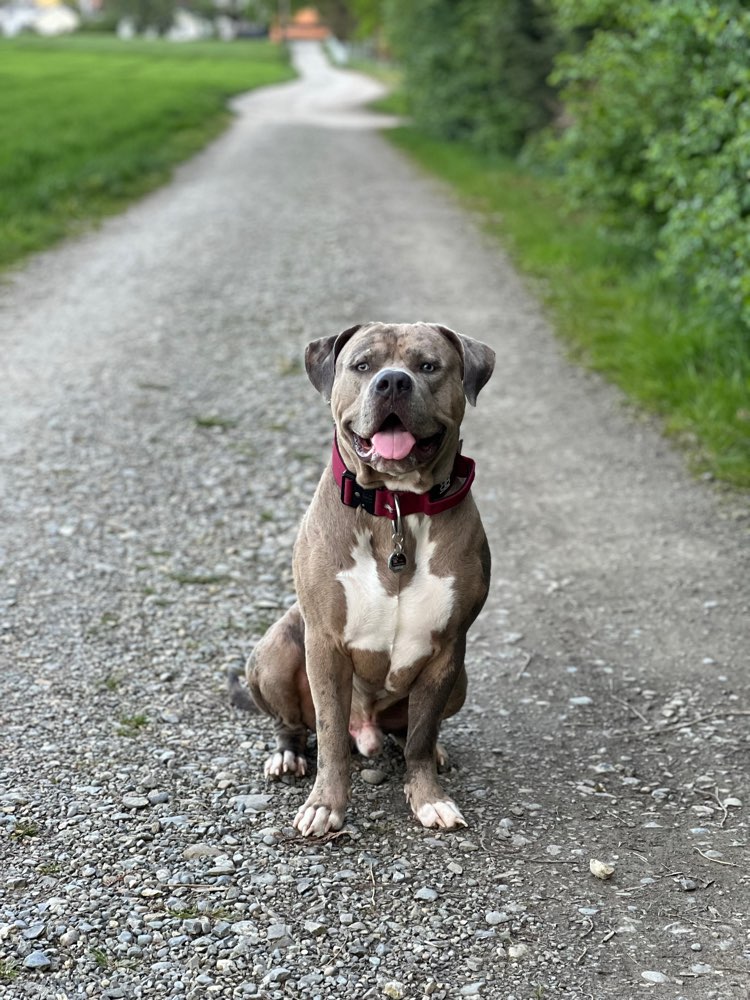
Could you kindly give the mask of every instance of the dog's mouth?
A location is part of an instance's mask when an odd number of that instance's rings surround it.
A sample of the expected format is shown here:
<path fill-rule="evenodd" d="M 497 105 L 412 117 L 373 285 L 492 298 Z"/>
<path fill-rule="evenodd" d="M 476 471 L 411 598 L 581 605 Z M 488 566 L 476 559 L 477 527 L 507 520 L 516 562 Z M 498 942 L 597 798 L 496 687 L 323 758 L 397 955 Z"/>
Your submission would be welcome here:
<path fill-rule="evenodd" d="M 368 462 L 379 457 L 387 461 L 402 461 L 413 455 L 420 463 L 427 461 L 437 453 L 445 433 L 444 428 L 429 436 L 418 439 L 404 425 L 396 414 L 390 414 L 370 439 L 352 432 L 353 444 L 358 457 Z"/>

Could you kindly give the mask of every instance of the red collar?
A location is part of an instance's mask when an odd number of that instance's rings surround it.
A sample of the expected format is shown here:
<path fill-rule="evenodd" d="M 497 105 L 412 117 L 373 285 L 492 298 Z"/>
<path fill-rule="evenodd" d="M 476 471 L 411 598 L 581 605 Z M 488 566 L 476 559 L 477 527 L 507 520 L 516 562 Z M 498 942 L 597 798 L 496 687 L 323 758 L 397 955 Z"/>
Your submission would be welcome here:
<path fill-rule="evenodd" d="M 332 453 L 332 471 L 336 484 L 340 487 L 342 503 L 353 508 L 362 506 L 369 514 L 396 519 L 394 495 L 398 497 L 401 516 L 417 513 L 435 515 L 460 504 L 470 491 L 475 475 L 475 462 L 470 458 L 457 454 L 450 478 L 423 494 L 389 490 L 384 487 L 367 489 L 358 484 L 353 473 L 348 470 L 339 451 L 337 440 L 334 434 Z M 455 492 L 445 495 L 456 478 L 463 478 L 464 482 Z"/>

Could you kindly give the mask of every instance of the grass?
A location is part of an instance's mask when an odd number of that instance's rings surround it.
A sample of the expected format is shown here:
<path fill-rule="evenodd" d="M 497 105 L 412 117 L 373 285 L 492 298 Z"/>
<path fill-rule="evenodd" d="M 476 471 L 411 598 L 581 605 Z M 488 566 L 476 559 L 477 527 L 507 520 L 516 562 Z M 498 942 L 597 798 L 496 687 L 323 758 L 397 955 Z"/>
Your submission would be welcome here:
<path fill-rule="evenodd" d="M 145 714 L 137 714 L 132 716 L 122 715 L 119 720 L 120 725 L 116 729 L 117 735 L 129 738 L 134 738 L 142 729 L 148 725 L 149 719 Z"/>
<path fill-rule="evenodd" d="M 13 960 L 7 959 L 0 959 L 0 981 L 13 981 L 19 974 L 19 967 Z"/>
<path fill-rule="evenodd" d="M 707 313 L 687 292 L 660 279 L 651 265 L 605 236 L 600 221 L 592 214 L 570 212 L 557 181 L 531 173 L 511 161 L 490 159 L 461 144 L 433 140 L 410 126 L 387 132 L 391 140 L 425 168 L 449 182 L 471 209 L 481 214 L 489 231 L 501 239 L 521 271 L 531 277 L 557 328 L 569 346 L 572 357 L 609 378 L 646 409 L 662 417 L 667 430 L 686 446 L 693 469 L 740 488 L 750 488 L 750 336 L 747 331 L 723 326 L 720 319 Z"/>
<path fill-rule="evenodd" d="M 12 838 L 20 840 L 37 836 L 39 830 L 38 823 L 31 821 L 22 821 L 16 825 L 11 834 Z"/>
<path fill-rule="evenodd" d="M 10 264 L 126 204 L 167 179 L 173 166 L 196 151 L 220 132 L 230 118 L 226 102 L 232 94 L 290 78 L 293 73 L 280 49 L 264 42 L 174 44 L 154 41 L 125 43 L 113 37 L 75 36 L 61 39 L 24 38 L 0 42 L 0 268 Z"/>

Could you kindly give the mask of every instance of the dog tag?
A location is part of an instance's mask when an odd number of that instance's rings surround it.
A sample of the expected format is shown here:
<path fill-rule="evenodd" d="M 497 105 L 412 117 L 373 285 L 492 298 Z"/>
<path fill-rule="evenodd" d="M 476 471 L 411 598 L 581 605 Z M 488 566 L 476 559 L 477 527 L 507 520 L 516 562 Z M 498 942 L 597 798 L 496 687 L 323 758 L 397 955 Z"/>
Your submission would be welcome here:
<path fill-rule="evenodd" d="M 388 562 L 389 569 L 395 573 L 399 573 L 406 567 L 407 559 L 403 553 L 393 552 L 390 556 Z"/>

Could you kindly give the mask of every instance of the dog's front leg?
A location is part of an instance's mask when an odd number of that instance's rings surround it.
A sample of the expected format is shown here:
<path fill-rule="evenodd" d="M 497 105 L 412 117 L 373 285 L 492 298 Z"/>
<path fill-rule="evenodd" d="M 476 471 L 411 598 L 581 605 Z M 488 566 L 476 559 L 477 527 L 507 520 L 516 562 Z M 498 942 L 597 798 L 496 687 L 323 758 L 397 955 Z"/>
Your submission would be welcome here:
<path fill-rule="evenodd" d="M 307 672 L 315 710 L 318 751 L 317 775 L 312 791 L 294 820 L 294 825 L 303 836 L 321 836 L 330 830 L 339 830 L 343 825 L 350 791 L 350 752 L 348 724 L 351 707 L 353 668 L 350 659 L 334 647 L 327 638 L 308 630 L 305 641 Z"/>
<path fill-rule="evenodd" d="M 405 794 L 415 816 L 425 828 L 439 827 L 449 829 L 467 825 L 458 806 L 447 795 L 437 779 L 436 751 L 440 722 L 445 716 L 449 700 L 453 701 L 457 693 L 461 703 L 465 689 L 462 683 L 462 651 L 452 647 L 442 651 L 440 655 L 420 673 L 409 694 L 408 711 L 408 733 L 405 747 L 406 773 Z"/>

